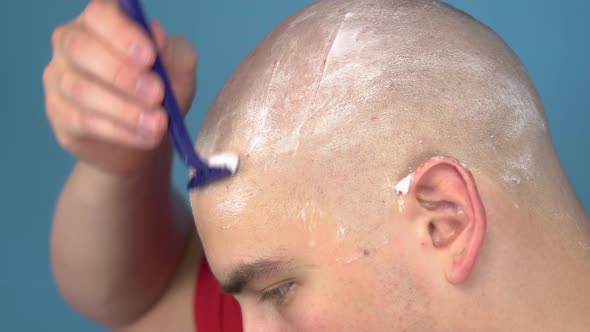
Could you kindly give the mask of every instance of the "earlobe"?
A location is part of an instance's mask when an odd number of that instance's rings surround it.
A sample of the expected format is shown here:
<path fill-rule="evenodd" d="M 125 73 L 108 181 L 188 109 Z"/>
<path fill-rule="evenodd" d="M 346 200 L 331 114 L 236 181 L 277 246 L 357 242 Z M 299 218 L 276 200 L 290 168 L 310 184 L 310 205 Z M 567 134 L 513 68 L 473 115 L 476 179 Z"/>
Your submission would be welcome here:
<path fill-rule="evenodd" d="M 448 281 L 452 283 L 462 283 L 467 280 L 474 266 L 483 242 L 486 226 L 486 220 L 484 208 L 473 176 L 462 164 L 451 158 L 437 157 L 426 161 L 414 172 L 410 195 L 415 213 L 418 213 L 420 222 L 418 227 L 425 227 L 433 247 L 439 255 Z"/>

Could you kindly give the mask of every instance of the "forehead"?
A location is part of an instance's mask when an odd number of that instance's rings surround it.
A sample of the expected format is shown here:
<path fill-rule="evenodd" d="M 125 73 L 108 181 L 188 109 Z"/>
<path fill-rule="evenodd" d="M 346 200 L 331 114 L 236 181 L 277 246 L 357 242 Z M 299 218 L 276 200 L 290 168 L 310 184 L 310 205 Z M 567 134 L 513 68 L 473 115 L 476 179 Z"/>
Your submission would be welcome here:
<path fill-rule="evenodd" d="M 326 243 L 334 232 L 335 225 L 327 221 L 329 218 L 311 197 L 303 192 L 303 188 L 307 188 L 304 180 L 294 186 L 292 179 L 297 178 L 297 168 L 265 172 L 248 166 L 255 167 L 245 159 L 244 165 L 234 177 L 221 181 L 203 189 L 191 192 L 191 203 L 196 224 L 207 256 L 212 258 L 210 263 L 215 271 L 224 271 L 231 266 L 242 262 L 259 258 L 279 255 L 287 257 L 301 256 L 306 254 L 308 250 L 316 249 L 320 243 Z"/>
<path fill-rule="evenodd" d="M 310 209 L 316 209 L 322 197 L 321 192 L 317 190 L 313 167 L 304 167 L 305 158 L 276 158 L 268 159 L 265 163 L 242 154 L 240 158 L 240 167 L 237 173 L 233 176 L 214 183 L 204 188 L 191 192 L 191 202 L 198 226 L 204 230 L 231 232 L 246 231 L 261 228 L 267 231 L 276 231 L 277 227 L 294 222 L 304 225 L 320 217 L 316 213 L 312 213 Z"/>
<path fill-rule="evenodd" d="M 204 249 L 214 272 L 222 273 L 241 263 L 279 255 L 294 260 L 299 264 L 339 265 L 348 263 L 362 257 L 364 252 L 370 252 L 391 242 L 383 228 L 377 227 L 383 217 L 382 211 L 394 211 L 397 205 L 392 187 L 375 184 L 376 189 L 391 193 L 391 200 L 386 201 L 370 199 L 375 194 L 366 186 L 362 189 L 348 184 L 349 179 L 324 164 L 319 167 L 307 158 L 281 159 L 281 164 L 264 167 L 265 163 L 245 157 L 237 173 L 233 176 L 191 193 L 191 202 L 194 217 Z M 374 202 L 383 206 L 375 208 Z M 365 203 L 366 198 L 372 202 Z"/>

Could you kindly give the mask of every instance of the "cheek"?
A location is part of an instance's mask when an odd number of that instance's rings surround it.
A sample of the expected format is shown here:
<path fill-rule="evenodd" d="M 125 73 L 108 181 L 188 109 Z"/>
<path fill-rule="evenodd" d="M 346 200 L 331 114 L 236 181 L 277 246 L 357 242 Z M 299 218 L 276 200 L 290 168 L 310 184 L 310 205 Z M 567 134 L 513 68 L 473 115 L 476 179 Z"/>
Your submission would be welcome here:
<path fill-rule="evenodd" d="M 318 332 L 346 331 L 351 330 L 347 322 L 340 319 L 338 314 L 341 309 L 336 305 L 324 302 L 322 297 L 311 300 L 301 297 L 287 309 L 279 310 L 270 306 L 261 306 L 260 304 L 242 305 L 243 322 L 245 331 L 293 332 L 307 332 L 311 331 Z"/>
<path fill-rule="evenodd" d="M 302 305 L 299 309 L 292 312 L 293 319 L 289 319 L 286 324 L 293 328 L 289 330 L 302 332 L 311 331 L 327 331 L 346 331 L 351 330 L 358 331 L 358 329 L 352 328 L 355 325 L 346 320 L 344 315 L 343 308 L 338 304 L 343 302 L 341 301 L 337 302 L 329 303 L 317 303 L 313 306 L 307 305 Z M 350 317 L 349 315 L 348 319 L 358 319 L 358 317 Z"/>
<path fill-rule="evenodd" d="M 297 295 L 297 299 L 292 307 L 285 316 L 287 324 L 292 327 L 294 331 L 380 331 L 380 315 L 376 313 L 376 309 L 382 307 L 382 302 L 376 297 L 374 280 L 369 279 L 361 265 L 349 264 L 330 267 L 330 269 L 308 285 L 307 289 L 303 290 Z"/>

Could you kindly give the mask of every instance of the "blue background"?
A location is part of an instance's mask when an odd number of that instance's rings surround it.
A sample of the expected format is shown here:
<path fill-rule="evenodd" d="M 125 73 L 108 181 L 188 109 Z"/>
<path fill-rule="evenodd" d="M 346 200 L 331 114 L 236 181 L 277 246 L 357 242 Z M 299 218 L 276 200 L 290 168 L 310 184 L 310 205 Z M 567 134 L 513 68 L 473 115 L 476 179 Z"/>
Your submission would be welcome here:
<path fill-rule="evenodd" d="M 55 200 L 74 160 L 58 147 L 45 117 L 41 77 L 43 68 L 51 58 L 50 34 L 57 25 L 73 18 L 84 8 L 86 1 L 79 0 L 43 1 L 3 0 L 0 4 L 0 42 L 2 46 L 0 66 L 0 152 L 0 221 L 3 228 L 0 235 L 0 331 L 103 331 L 73 312 L 62 300 L 54 287 L 48 256 L 48 242 L 51 218 Z M 587 210 L 590 206 L 590 177 L 584 174 L 589 165 L 590 119 L 590 43 L 588 37 L 590 30 L 590 2 L 583 0 L 559 1 L 519 0 L 453 0 L 447 2 L 469 13 L 493 28 L 511 45 L 527 67 L 543 99 L 557 150 L 566 170 Z M 196 45 L 200 54 L 199 87 L 196 101 L 188 117 L 192 137 L 196 136 L 198 126 L 214 96 L 239 62 L 273 27 L 312 0 L 218 0 L 212 1 L 182 0 L 144 1 L 150 17 L 159 19 L 170 33 L 184 35 Z M 175 180 L 177 186 L 184 186 L 187 175 L 183 165 L 175 162 Z"/>

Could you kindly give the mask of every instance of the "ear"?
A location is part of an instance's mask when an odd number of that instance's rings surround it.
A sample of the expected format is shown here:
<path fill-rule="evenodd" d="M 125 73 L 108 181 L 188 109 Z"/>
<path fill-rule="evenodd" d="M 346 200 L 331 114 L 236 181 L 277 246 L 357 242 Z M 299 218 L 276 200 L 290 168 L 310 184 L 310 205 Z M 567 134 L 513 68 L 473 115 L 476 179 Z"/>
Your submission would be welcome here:
<path fill-rule="evenodd" d="M 416 225 L 420 228 L 420 232 L 428 238 L 445 271 L 447 280 L 452 283 L 462 283 L 466 281 L 471 273 L 483 243 L 486 227 L 486 220 L 485 211 L 474 178 L 464 165 L 454 159 L 443 157 L 436 157 L 426 161 L 419 166 L 412 176 L 409 191 L 404 198 L 404 203 L 412 215 L 412 220 L 417 221 Z"/>

